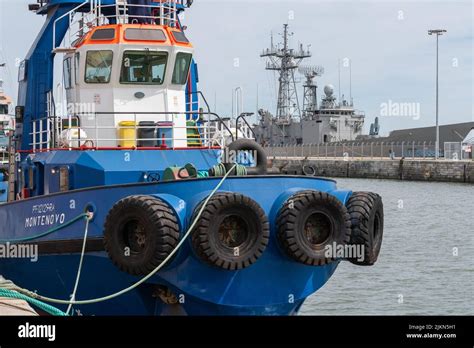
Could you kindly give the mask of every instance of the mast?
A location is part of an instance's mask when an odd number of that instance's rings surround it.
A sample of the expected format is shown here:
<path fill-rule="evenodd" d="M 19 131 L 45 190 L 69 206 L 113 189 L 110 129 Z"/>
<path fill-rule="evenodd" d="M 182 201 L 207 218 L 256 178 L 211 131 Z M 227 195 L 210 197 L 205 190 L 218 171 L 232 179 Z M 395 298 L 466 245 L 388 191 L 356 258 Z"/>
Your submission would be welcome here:
<path fill-rule="evenodd" d="M 295 77 L 295 72 L 298 68 L 301 62 L 306 58 L 312 57 L 311 51 L 303 49 L 303 45 L 300 45 L 296 50 L 289 47 L 289 37 L 294 35 L 288 31 L 289 25 L 284 23 L 284 28 L 282 36 L 284 41 L 280 44 L 281 48 L 273 46 L 273 34 L 271 37 L 271 47 L 263 51 L 260 57 L 267 58 L 266 70 L 270 70 L 278 72 L 279 76 L 279 86 L 276 117 L 277 121 L 282 124 L 288 124 L 293 118 L 301 119 L 301 112 L 297 92 Z"/>
<path fill-rule="evenodd" d="M 324 72 L 324 68 L 321 66 L 301 66 L 298 70 L 301 74 L 305 76 L 306 80 L 304 85 L 303 112 L 303 119 L 312 120 L 318 108 L 317 97 L 317 83 L 314 81 L 316 77 L 321 76 Z"/>
<path fill-rule="evenodd" d="M 352 93 L 352 60 L 349 60 L 349 84 L 350 96 L 349 101 L 351 106 L 353 106 Z"/>
<path fill-rule="evenodd" d="M 338 100 L 339 106 L 341 103 L 341 72 L 340 63 L 340 59 L 338 59 Z"/>

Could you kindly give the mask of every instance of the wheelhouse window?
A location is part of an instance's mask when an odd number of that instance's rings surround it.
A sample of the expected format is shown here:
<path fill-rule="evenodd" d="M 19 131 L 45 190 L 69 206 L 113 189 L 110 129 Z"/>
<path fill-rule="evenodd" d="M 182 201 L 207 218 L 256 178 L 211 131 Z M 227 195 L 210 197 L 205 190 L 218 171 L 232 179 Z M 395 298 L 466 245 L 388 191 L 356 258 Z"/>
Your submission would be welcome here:
<path fill-rule="evenodd" d="M 79 74 L 80 62 L 80 53 L 76 52 L 78 53 L 75 53 L 74 66 L 74 72 L 75 84 L 78 85 L 79 83 L 79 77 L 78 79 Z"/>
<path fill-rule="evenodd" d="M 192 54 L 188 53 L 179 52 L 176 56 L 176 61 L 173 74 L 172 81 L 173 84 L 177 84 L 182 85 L 186 84 L 189 72 L 189 69 L 192 58 Z"/>
<path fill-rule="evenodd" d="M 66 58 L 63 62 L 63 67 L 64 85 L 65 89 L 69 89 L 72 87 L 72 83 L 71 64 L 71 58 Z"/>
<path fill-rule="evenodd" d="M 159 85 L 163 84 L 165 76 L 168 58 L 168 52 L 136 51 L 125 51 L 124 53 L 121 73 L 120 82 L 126 84 L 148 84 Z"/>
<path fill-rule="evenodd" d="M 113 59 L 113 52 L 109 50 L 101 50 L 99 51 L 88 51 L 86 58 L 85 81 L 87 83 L 110 83 Z"/>

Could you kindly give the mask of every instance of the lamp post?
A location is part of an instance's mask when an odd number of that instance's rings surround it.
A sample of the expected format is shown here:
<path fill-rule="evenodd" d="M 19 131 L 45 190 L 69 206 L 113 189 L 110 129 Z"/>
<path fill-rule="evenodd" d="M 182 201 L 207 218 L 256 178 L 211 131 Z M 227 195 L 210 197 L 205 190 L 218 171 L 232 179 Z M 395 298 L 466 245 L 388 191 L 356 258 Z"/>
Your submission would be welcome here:
<path fill-rule="evenodd" d="M 439 148 L 440 144 L 439 129 L 439 81 L 438 74 L 439 76 L 438 52 L 439 52 L 438 48 L 439 36 L 443 35 L 443 33 L 447 32 L 446 30 L 442 29 L 437 29 L 433 30 L 428 30 L 428 35 L 436 35 L 436 140 L 435 159 L 438 160 L 439 158 Z"/>

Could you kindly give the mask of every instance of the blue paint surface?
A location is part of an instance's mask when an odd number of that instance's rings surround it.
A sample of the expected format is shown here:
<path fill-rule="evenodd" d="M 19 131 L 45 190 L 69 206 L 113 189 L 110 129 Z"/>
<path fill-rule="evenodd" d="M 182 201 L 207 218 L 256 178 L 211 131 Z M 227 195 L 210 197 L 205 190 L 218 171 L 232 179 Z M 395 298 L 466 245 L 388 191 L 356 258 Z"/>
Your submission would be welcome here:
<path fill-rule="evenodd" d="M 93 314 L 125 314 L 130 313 L 149 314 L 156 305 L 146 288 L 158 284 L 169 286 L 175 292 L 193 300 L 181 307 L 186 313 L 215 314 L 222 312 L 233 314 L 251 313 L 256 314 L 290 314 L 307 297 L 323 286 L 337 267 L 337 262 L 324 266 L 313 267 L 297 263 L 284 254 L 277 243 L 274 221 L 282 203 L 296 192 L 308 189 L 318 190 L 331 193 L 345 203 L 350 195 L 349 191 L 338 191 L 333 181 L 313 178 L 276 176 L 272 177 L 246 177 L 228 178 L 219 191 L 239 192 L 255 200 L 266 213 L 270 221 L 271 234 L 270 243 L 260 259 L 249 267 L 239 271 L 227 271 L 204 263 L 197 257 L 188 240 L 170 263 L 144 286 L 119 301 L 120 306 L 107 305 L 85 306 L 82 313 Z M 105 218 L 112 206 L 122 198 L 132 195 L 156 195 L 174 208 L 180 220 L 181 234 L 185 234 L 197 204 L 205 198 L 219 182 L 219 177 L 166 183 L 138 184 L 93 188 L 33 198 L 0 206 L 0 220 L 5 222 L 1 235 L 2 239 L 20 238 L 44 232 L 59 224 L 49 224 L 43 219 L 33 227 L 29 227 L 32 222 L 38 220 L 37 216 L 52 215 L 56 219 L 67 221 L 82 213 L 87 205 L 93 203 L 96 208 L 95 217 L 89 228 L 89 238 L 102 238 Z M 37 290 L 46 295 L 67 298 L 72 287 L 79 255 L 66 254 L 42 256 L 36 264 L 25 260 L 0 260 L 0 273 L 24 287 Z M 80 298 L 97 297 L 119 290 L 138 279 L 127 275 L 115 268 L 104 252 L 87 254 L 85 264 L 84 277 L 81 284 Z M 84 222 L 81 221 L 43 239 L 51 241 L 83 238 Z M 165 314 L 169 307 L 159 305 L 154 314 Z M 49 207 L 47 214 L 36 214 L 39 205 Z"/>

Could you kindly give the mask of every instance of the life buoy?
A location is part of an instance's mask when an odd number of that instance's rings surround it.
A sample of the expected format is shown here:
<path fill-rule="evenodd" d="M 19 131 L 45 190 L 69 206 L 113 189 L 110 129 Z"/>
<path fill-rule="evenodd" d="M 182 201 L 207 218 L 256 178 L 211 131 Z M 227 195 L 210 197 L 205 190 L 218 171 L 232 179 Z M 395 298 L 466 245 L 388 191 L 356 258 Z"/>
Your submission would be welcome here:
<path fill-rule="evenodd" d="M 228 147 L 228 152 L 234 152 L 234 155 L 240 151 L 244 152 L 247 151 L 251 151 L 256 153 L 256 167 L 251 168 L 247 168 L 248 175 L 263 175 L 267 174 L 267 156 L 263 147 L 254 141 L 249 139 L 238 139 L 230 144 Z"/>
<path fill-rule="evenodd" d="M 280 244 L 287 255 L 299 262 L 308 265 L 323 265 L 333 262 L 337 257 L 335 249 L 328 255 L 326 246 L 342 246 L 347 245 L 350 240 L 350 217 L 345 206 L 335 197 L 325 192 L 313 191 L 301 191 L 288 199 L 284 204 L 279 213 L 277 220 L 277 225 L 278 237 Z"/>
<path fill-rule="evenodd" d="M 270 231 L 268 221 L 262 208 L 251 198 L 235 193 L 218 193 L 210 199 L 203 212 L 200 219 L 193 232 L 192 237 L 193 248 L 200 259 L 215 266 L 228 270 L 240 270 L 253 264 L 261 257 L 268 244 Z M 195 209 L 195 216 L 202 208 L 202 203 Z"/>
<path fill-rule="evenodd" d="M 375 264 L 378 258 L 381 248 L 383 236 L 384 220 L 383 204 L 382 199 L 378 194 L 366 192 L 354 192 L 350 198 L 347 205 L 348 211 L 351 217 L 351 245 L 363 245 L 364 255 L 363 260 L 354 258 L 348 260 L 357 265 L 369 266 Z"/>
<path fill-rule="evenodd" d="M 316 174 L 316 170 L 314 166 L 308 165 L 303 165 L 302 168 L 303 175 L 308 176 L 315 176 Z"/>
<path fill-rule="evenodd" d="M 112 262 L 121 270 L 132 275 L 147 275 L 163 262 L 177 246 L 180 234 L 178 220 L 173 210 L 164 202 L 157 198 L 149 196 L 130 196 L 121 200 L 114 205 L 106 218 L 104 228 L 104 246 Z"/>

